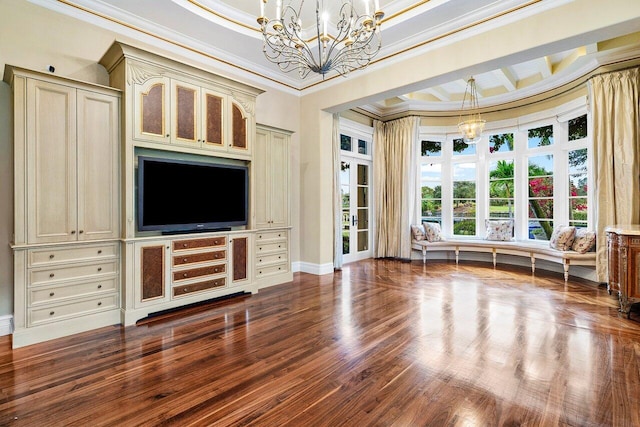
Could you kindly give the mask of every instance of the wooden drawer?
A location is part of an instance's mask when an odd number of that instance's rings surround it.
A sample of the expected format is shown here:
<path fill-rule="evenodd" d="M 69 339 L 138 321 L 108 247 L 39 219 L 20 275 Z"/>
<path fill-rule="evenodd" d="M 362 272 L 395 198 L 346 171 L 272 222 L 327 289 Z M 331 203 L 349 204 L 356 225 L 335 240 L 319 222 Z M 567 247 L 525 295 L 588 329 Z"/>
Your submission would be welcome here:
<path fill-rule="evenodd" d="M 206 238 L 199 239 L 177 240 L 173 242 L 173 251 L 180 251 L 212 247 L 221 247 L 226 246 L 226 239 L 225 235 L 220 237 Z"/>
<path fill-rule="evenodd" d="M 105 262 L 79 265 L 34 269 L 29 271 L 29 285 L 34 286 L 52 284 L 62 281 L 104 275 L 114 275 L 117 271 L 117 261 Z"/>
<path fill-rule="evenodd" d="M 226 260 L 226 250 L 219 250 L 217 251 L 210 251 L 201 253 L 180 255 L 173 257 L 173 267 L 184 265 L 194 264 L 220 260 Z"/>
<path fill-rule="evenodd" d="M 263 241 L 283 239 L 287 239 L 287 232 L 282 230 L 278 231 L 260 232 L 256 234 L 256 240 L 258 244 Z"/>
<path fill-rule="evenodd" d="M 226 278 L 222 277 L 223 278 L 219 278 L 207 281 L 184 285 L 177 286 L 173 288 L 173 297 L 180 296 L 190 294 L 196 292 L 208 290 L 216 288 L 220 288 L 226 286 Z"/>
<path fill-rule="evenodd" d="M 285 251 L 281 253 L 275 253 L 268 255 L 258 256 L 256 265 L 260 268 L 261 266 L 265 266 L 270 264 L 286 262 L 287 260 L 287 255 Z"/>
<path fill-rule="evenodd" d="M 99 260 L 103 258 L 112 258 L 117 256 L 118 250 L 117 244 L 103 244 L 105 245 L 86 246 L 62 247 L 46 249 L 29 250 L 28 261 L 29 267 L 33 267 L 73 261 Z"/>
<path fill-rule="evenodd" d="M 60 320 L 67 318 L 76 317 L 110 309 L 118 308 L 118 294 L 111 294 L 109 295 L 101 296 L 65 304 L 59 304 L 46 307 L 29 309 L 30 326 Z"/>
<path fill-rule="evenodd" d="M 177 271 L 173 271 L 173 280 L 174 282 L 191 279 L 204 276 L 226 273 L 226 264 L 218 264 L 216 265 Z"/>
<path fill-rule="evenodd" d="M 287 241 L 282 241 L 280 242 L 275 242 L 258 244 L 257 249 L 257 256 L 259 257 L 266 253 L 286 251 L 287 247 Z"/>
<path fill-rule="evenodd" d="M 59 302 L 65 299 L 79 297 L 89 296 L 93 294 L 99 294 L 113 292 L 117 290 L 117 285 L 118 281 L 116 277 L 113 277 L 95 281 L 64 285 L 52 287 L 41 287 L 31 288 L 30 293 L 30 305 L 38 305 L 53 302 Z"/>
<path fill-rule="evenodd" d="M 257 271 L 257 278 L 263 277 L 268 275 L 281 273 L 288 272 L 289 270 L 288 264 L 276 264 L 266 267 L 262 267 L 258 266 Z"/>

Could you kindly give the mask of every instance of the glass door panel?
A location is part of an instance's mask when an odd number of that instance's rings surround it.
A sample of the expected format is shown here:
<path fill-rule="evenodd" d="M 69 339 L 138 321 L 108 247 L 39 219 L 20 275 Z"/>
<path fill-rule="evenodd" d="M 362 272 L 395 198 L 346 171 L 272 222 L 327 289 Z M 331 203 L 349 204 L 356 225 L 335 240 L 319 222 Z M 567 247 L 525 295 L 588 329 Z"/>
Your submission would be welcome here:
<path fill-rule="evenodd" d="M 358 159 L 343 159 L 341 168 L 342 208 L 343 217 L 342 226 L 344 263 L 371 257 L 372 253 L 370 247 L 370 220 L 371 216 L 370 201 L 370 180 L 371 166 L 369 162 Z M 351 197 L 352 193 L 355 197 Z"/>

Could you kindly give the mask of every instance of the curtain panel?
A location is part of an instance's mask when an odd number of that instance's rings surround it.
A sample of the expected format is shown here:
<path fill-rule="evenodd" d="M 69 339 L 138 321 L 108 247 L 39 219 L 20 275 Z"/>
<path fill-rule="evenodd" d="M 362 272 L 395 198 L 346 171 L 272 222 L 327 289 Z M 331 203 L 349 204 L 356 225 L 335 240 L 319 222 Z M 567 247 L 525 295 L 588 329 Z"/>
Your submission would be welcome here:
<path fill-rule="evenodd" d="M 408 117 L 384 123 L 379 121 L 374 121 L 374 195 L 375 219 L 377 223 L 375 238 L 375 257 L 389 257 L 411 259 L 411 243 L 410 226 L 415 220 L 417 205 L 419 199 L 418 186 L 419 177 L 417 172 L 418 162 L 418 147 L 419 117 Z"/>
<path fill-rule="evenodd" d="M 607 248 L 604 230 L 606 226 L 617 224 L 638 224 L 640 220 L 640 67 L 598 75 L 589 80 L 590 103 L 593 121 L 594 161 L 595 168 L 594 177 L 597 243 L 597 262 L 596 271 L 599 283 L 608 281 L 607 262 Z"/>

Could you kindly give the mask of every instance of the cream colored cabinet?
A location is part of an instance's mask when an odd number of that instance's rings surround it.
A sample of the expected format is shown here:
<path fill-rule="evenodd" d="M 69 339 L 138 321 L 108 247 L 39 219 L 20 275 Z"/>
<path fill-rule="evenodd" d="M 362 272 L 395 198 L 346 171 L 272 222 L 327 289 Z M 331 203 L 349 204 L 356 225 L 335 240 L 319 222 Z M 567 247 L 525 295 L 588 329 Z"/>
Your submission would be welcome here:
<path fill-rule="evenodd" d="M 252 233 L 230 233 L 198 237 L 190 236 L 176 236 L 170 239 L 149 239 L 135 242 L 135 257 L 134 261 L 135 281 L 133 291 L 136 299 L 134 307 L 139 312 L 130 314 L 131 319 L 138 319 L 150 313 L 178 307 L 187 304 L 222 296 L 232 287 L 253 292 L 252 249 Z"/>
<path fill-rule="evenodd" d="M 26 172 L 19 168 L 16 173 L 25 176 L 27 243 L 48 243 L 117 238 L 119 233 L 118 202 L 118 162 L 119 100 L 117 96 L 78 89 L 70 86 L 29 78 L 26 83 Z"/>
<path fill-rule="evenodd" d="M 119 230 L 119 182 L 120 94 L 117 90 L 14 67 L 6 66 L 4 80 L 11 85 L 14 97 L 14 230 L 14 323 L 13 346 L 17 347 L 120 322 L 120 258 L 118 246 Z"/>
<path fill-rule="evenodd" d="M 289 149 L 290 133 L 261 126 L 256 129 L 256 145 L 253 165 L 255 177 L 255 224 L 258 229 L 278 227 L 287 227 L 289 223 L 289 168 Z"/>
<path fill-rule="evenodd" d="M 143 141 L 156 142 L 212 151 L 238 154 L 244 157 L 251 155 L 250 134 L 253 130 L 250 115 L 239 102 L 229 101 L 232 97 L 212 88 L 173 78 L 161 77 L 152 77 L 134 86 L 134 138 Z"/>

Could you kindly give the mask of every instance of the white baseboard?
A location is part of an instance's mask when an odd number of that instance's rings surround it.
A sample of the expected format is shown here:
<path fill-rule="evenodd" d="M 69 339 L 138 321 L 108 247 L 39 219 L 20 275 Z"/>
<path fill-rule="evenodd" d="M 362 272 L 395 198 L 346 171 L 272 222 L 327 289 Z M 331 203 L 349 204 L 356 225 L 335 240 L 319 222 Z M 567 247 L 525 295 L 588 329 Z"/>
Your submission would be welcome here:
<path fill-rule="evenodd" d="M 9 335 L 13 333 L 13 316 L 11 315 L 3 315 L 5 316 L 0 316 L 0 336 L 2 336 Z"/>
<path fill-rule="evenodd" d="M 299 261 L 301 262 L 294 262 L 292 265 L 292 270 L 295 272 L 302 272 L 311 274 L 316 275 L 321 275 L 330 274 L 334 272 L 333 263 L 319 264 L 309 263 Z"/>

